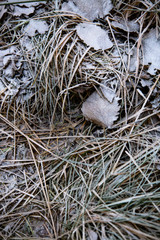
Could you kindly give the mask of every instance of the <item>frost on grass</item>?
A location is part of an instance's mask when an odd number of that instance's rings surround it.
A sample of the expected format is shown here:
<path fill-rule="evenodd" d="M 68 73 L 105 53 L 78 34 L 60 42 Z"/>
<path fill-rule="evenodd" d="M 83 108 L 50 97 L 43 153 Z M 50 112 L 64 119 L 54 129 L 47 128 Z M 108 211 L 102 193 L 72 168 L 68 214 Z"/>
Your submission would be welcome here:
<path fill-rule="evenodd" d="M 78 36 L 89 46 L 94 48 L 96 50 L 102 49 L 103 50 L 111 48 L 113 45 L 113 44 L 110 40 L 107 31 L 104 30 L 98 26 L 94 25 L 96 24 L 84 23 L 79 23 L 76 28 Z"/>
<path fill-rule="evenodd" d="M 37 20 L 35 20 L 31 19 L 29 23 L 24 29 L 25 34 L 31 37 L 35 35 L 36 33 L 36 31 L 41 34 L 43 34 L 47 31 L 48 31 L 49 26 L 48 25 L 45 21 Z"/>
<path fill-rule="evenodd" d="M 148 33 L 143 41 L 144 55 L 144 64 L 146 65 L 150 64 L 148 70 L 148 71 L 151 75 L 155 75 L 157 70 L 159 70 L 160 68 L 160 41 L 156 36 L 156 29 L 151 29 L 149 33 Z"/>
<path fill-rule="evenodd" d="M 90 20 L 93 20 L 100 17 L 101 18 L 108 14 L 109 12 L 113 7 L 113 6 L 110 0 L 73 0 L 69 0 L 66 4 L 66 2 L 62 4 L 62 11 L 70 11 L 80 15 Z"/>
<path fill-rule="evenodd" d="M 82 107 L 82 112 L 85 118 L 90 121 L 94 122 L 94 123 L 102 126 L 105 127 L 111 128 L 115 120 L 117 120 L 118 116 L 118 113 L 120 109 L 120 107 L 118 103 L 119 98 L 117 97 L 115 93 L 113 93 L 112 90 L 106 87 L 102 87 L 100 88 L 101 92 L 98 92 L 96 91 L 91 94 L 83 104 Z M 112 102 L 109 101 L 112 100 Z"/>

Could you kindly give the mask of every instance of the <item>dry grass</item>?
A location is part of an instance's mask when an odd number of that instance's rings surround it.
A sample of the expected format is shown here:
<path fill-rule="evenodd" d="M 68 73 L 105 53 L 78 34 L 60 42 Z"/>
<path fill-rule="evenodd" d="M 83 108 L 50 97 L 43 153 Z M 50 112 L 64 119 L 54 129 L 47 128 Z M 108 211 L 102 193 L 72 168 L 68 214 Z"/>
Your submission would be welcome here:
<path fill-rule="evenodd" d="M 151 239 L 158 240 L 160 236 L 160 182 L 159 161 L 160 153 L 159 120 L 160 112 L 159 108 L 153 109 L 150 104 L 150 98 L 155 88 L 159 89 L 159 75 L 152 78 L 154 84 L 147 93 L 142 93 L 138 88 L 139 80 L 145 73 L 144 66 L 138 65 L 135 74 L 130 72 L 123 59 L 123 52 L 135 44 L 140 52 L 143 34 L 153 26 L 159 27 L 159 17 L 157 12 L 158 4 L 152 4 L 147 1 L 128 1 L 128 5 L 121 1 L 114 1 L 116 8 L 110 17 L 100 24 L 109 30 L 114 41 L 115 48 L 120 54 L 120 65 L 116 62 L 113 56 L 113 50 L 102 52 L 87 48 L 78 38 L 75 31 L 75 27 L 79 22 L 86 21 L 79 16 L 52 11 L 48 6 L 49 12 L 42 16 L 34 16 L 39 19 L 44 19 L 51 25 L 47 34 L 42 37 L 36 36 L 31 39 L 35 47 L 34 56 L 24 51 L 24 59 L 27 59 L 28 65 L 33 77 L 32 85 L 35 89 L 31 100 L 22 104 L 16 102 L 16 96 L 10 104 L 8 96 L 1 102 L 0 127 L 0 239 L 24 239 L 28 240 L 53 239 L 93 239 L 88 235 L 95 233 L 96 239 L 111 240 L 122 239 L 126 240 Z M 84 120 L 80 111 L 81 105 L 85 98 L 106 78 L 108 82 L 117 81 L 117 93 L 121 99 L 121 111 L 119 119 L 112 129 L 102 129 Z M 119 38 L 119 32 L 112 28 L 111 19 L 116 15 L 122 15 L 126 19 L 137 18 L 141 24 L 139 36 L 137 42 L 131 43 L 130 38 L 126 36 L 123 45 Z M 22 36 L 19 30 L 24 28 L 26 21 L 19 21 L 15 29 L 16 34 L 14 40 L 17 44 Z M 8 29 L 3 36 L 10 41 L 12 29 Z M 0 93 L 2 98 L 4 93 Z M 58 5 L 58 1 L 54 5 Z"/>

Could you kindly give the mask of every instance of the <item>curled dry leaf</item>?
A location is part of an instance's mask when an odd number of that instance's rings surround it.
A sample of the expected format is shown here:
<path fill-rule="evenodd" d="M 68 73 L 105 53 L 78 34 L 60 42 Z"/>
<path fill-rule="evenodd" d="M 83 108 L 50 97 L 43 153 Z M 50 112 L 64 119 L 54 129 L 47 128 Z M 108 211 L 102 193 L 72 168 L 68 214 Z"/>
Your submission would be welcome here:
<path fill-rule="evenodd" d="M 94 25 L 96 24 L 84 23 L 79 23 L 76 28 L 78 36 L 89 46 L 94 48 L 96 50 L 102 49 L 103 50 L 111 48 L 113 45 L 113 44 L 110 40 L 107 31 L 104 30 L 98 26 Z"/>
<path fill-rule="evenodd" d="M 82 112 L 85 118 L 99 125 L 110 128 L 112 127 L 114 121 L 117 120 L 118 114 L 120 107 L 118 103 L 119 98 L 115 94 L 114 98 L 112 102 L 108 101 L 109 100 L 105 97 L 109 94 L 109 90 L 106 88 L 101 88 L 103 95 L 101 95 L 97 92 L 96 91 L 91 94 L 83 104 L 82 107 Z"/>

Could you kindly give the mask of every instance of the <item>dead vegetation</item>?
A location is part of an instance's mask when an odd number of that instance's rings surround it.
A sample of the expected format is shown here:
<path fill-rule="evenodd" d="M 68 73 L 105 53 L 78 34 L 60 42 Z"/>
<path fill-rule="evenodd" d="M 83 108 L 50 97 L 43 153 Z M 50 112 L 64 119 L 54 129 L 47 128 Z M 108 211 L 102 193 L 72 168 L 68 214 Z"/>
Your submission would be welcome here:
<path fill-rule="evenodd" d="M 160 236 L 160 223 L 159 219 L 160 209 L 160 124 L 159 94 L 160 90 L 159 71 L 155 58 L 149 64 L 146 51 L 150 45 L 144 40 L 153 29 L 158 37 L 159 31 L 159 1 L 113 1 L 114 7 L 106 18 L 96 20 L 95 24 L 108 31 L 114 46 L 107 50 L 96 50 L 81 40 L 76 31 L 76 26 L 88 20 L 71 12 L 66 13 L 60 10 L 62 2 L 56 0 L 48 3 L 35 6 L 34 12 L 27 15 L 19 16 L 12 14 L 14 5 L 5 6 L 1 25 L 0 50 L 3 64 L 0 71 L 3 88 L 0 87 L 0 198 L 0 239 L 64 239 L 111 240 L 122 239 L 126 240 L 151 239 L 158 240 Z M 119 99 L 120 110 L 118 118 L 111 129 L 100 127 L 84 119 L 81 110 L 83 102 L 95 91 L 99 92 L 99 87 L 103 86 L 105 81 L 105 87 L 111 88 Z M 35 34 L 28 36 L 25 32 L 30 20 L 38 20 L 46 24 L 47 30 L 41 33 L 42 27 Z M 157 53 L 159 44 L 158 40 L 153 40 L 157 49 Z M 137 23 L 128 25 L 132 21 Z"/>

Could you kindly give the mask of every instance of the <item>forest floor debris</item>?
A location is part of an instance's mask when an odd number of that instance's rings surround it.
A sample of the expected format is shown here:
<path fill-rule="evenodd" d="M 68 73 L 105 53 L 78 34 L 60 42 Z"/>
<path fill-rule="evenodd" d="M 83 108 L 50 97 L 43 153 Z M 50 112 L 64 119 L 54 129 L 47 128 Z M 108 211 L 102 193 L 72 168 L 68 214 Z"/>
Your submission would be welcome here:
<path fill-rule="evenodd" d="M 71 0 L 67 1 L 20 1 L 9 0 L 0 2 L 0 152 L 0 239 L 78 239 L 96 240 L 131 239 L 158 240 L 160 236 L 160 223 L 159 219 L 160 207 L 160 81 L 159 53 L 160 49 L 159 34 L 159 0 L 155 3 L 143 0 L 126 2 L 118 1 Z M 89 110 L 86 114 L 86 104 Z"/>

